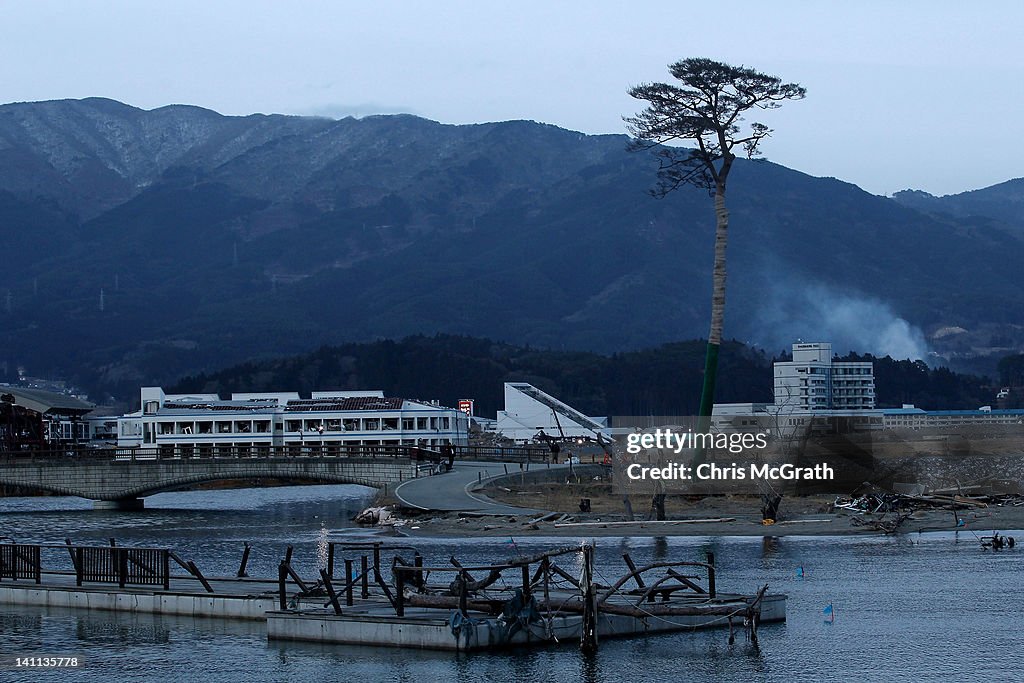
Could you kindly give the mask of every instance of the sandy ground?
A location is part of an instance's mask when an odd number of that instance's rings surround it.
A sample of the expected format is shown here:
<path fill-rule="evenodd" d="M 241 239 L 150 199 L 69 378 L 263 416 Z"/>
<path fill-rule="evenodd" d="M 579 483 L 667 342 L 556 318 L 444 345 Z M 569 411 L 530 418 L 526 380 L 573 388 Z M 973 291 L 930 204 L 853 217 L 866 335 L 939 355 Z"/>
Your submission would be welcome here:
<path fill-rule="evenodd" d="M 527 514 L 506 517 L 480 516 L 463 513 L 424 513 L 413 516 L 400 512 L 409 521 L 395 530 L 411 536 L 452 537 L 483 536 L 503 537 L 544 536 L 589 537 L 610 536 L 764 536 L 881 534 L 872 524 L 880 520 L 891 520 L 894 515 L 862 514 L 832 510 L 833 495 L 783 498 L 778 521 L 771 525 L 761 524 L 761 498 L 752 496 L 725 496 L 701 498 L 669 496 L 666 501 L 668 522 L 628 521 L 621 498 L 600 485 L 583 483 L 572 487 L 563 484 L 527 486 L 524 490 L 491 490 L 490 497 L 503 503 L 525 505 L 570 515 L 556 524 L 554 520 L 537 521 L 539 515 Z M 961 533 L 982 535 L 1024 529 L 1024 507 L 989 506 L 956 512 L 965 524 L 959 528 Z M 958 529 L 951 510 L 918 510 L 899 527 L 899 533 Z M 635 520 L 646 519 L 649 512 L 650 498 L 635 497 L 632 501 Z M 580 513 L 579 507 L 580 498 L 591 498 L 591 513 Z M 855 518 L 868 524 L 857 525 Z"/>

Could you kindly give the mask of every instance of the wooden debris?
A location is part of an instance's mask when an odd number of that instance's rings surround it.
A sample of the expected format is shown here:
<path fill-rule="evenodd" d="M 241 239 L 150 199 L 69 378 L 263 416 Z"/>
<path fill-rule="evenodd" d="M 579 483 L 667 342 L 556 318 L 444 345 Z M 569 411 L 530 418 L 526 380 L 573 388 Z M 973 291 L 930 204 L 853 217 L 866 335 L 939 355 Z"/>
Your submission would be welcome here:
<path fill-rule="evenodd" d="M 559 523 L 553 524 L 557 528 L 589 526 L 608 527 L 628 526 L 667 525 L 687 524 L 710 523 L 725 523 L 737 521 L 735 517 L 728 517 L 724 518 L 691 519 L 673 520 L 622 521 L 612 521 L 604 522 L 600 521 L 586 522 Z"/>

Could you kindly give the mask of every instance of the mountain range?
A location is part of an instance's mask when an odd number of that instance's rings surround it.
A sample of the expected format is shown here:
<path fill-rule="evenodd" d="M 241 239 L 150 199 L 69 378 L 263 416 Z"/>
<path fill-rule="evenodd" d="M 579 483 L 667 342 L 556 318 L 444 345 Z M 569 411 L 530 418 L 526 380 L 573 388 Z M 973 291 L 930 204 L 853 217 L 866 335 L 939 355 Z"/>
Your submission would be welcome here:
<path fill-rule="evenodd" d="M 0 105 L 0 381 L 20 367 L 36 376 L 64 376 L 96 391 L 132 393 L 140 383 L 171 383 L 174 378 L 250 359 L 307 351 L 323 344 L 442 333 L 475 335 L 543 348 L 616 352 L 702 336 L 708 320 L 713 213 L 707 194 L 685 188 L 660 201 L 649 196 L 657 164 L 649 155 L 627 152 L 625 135 L 591 136 L 527 120 L 454 126 L 405 115 L 336 119 L 274 115 L 226 116 L 197 107 L 176 105 L 145 111 L 109 99 L 89 99 Z M 730 192 L 728 336 L 777 351 L 797 338 L 831 340 L 839 351 L 853 349 L 988 370 L 1002 354 L 1024 348 L 1021 262 L 1024 257 L 1023 179 L 947 198 L 909 191 L 882 198 L 835 179 L 817 178 L 768 162 L 742 162 L 735 167 Z"/>

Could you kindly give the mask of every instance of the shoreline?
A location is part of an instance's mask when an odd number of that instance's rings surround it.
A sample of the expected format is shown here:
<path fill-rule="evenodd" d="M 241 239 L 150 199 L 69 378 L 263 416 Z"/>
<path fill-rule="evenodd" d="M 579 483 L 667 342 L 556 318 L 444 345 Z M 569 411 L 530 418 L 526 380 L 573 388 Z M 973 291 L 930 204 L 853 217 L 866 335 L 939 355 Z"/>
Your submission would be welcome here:
<path fill-rule="evenodd" d="M 883 519 L 891 519 L 892 515 L 835 512 L 794 515 L 770 525 L 761 524 L 760 515 L 736 512 L 732 514 L 675 516 L 663 522 L 644 520 L 625 520 L 623 515 L 573 515 L 561 522 L 539 521 L 534 513 L 510 516 L 486 516 L 464 513 L 425 513 L 411 516 L 399 511 L 400 522 L 392 527 L 395 532 L 408 537 L 464 538 L 477 537 L 618 537 L 625 536 L 646 537 L 669 536 L 693 537 L 716 536 L 776 537 L 787 536 L 878 536 L 947 531 L 958 531 L 968 535 L 987 536 L 996 531 L 1003 533 L 1024 530 L 1024 508 L 993 507 L 957 513 L 964 524 L 958 527 L 949 510 L 918 510 L 892 533 L 877 529 L 872 524 Z M 859 526 L 854 519 L 867 523 Z"/>

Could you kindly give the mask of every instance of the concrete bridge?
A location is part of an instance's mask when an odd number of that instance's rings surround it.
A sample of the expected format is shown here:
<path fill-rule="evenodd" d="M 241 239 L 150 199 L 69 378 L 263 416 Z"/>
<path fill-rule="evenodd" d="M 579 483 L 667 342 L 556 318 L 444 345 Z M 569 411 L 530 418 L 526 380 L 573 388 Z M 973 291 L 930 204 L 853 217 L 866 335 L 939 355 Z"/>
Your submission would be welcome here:
<path fill-rule="evenodd" d="M 199 483 L 223 480 L 278 479 L 322 483 L 355 484 L 378 488 L 399 484 L 417 476 L 418 463 L 409 457 L 408 448 L 375 451 L 361 450 L 328 455 L 313 452 L 296 455 L 288 455 L 278 451 L 262 454 L 214 456 L 200 458 L 162 457 L 158 452 L 112 451 L 78 456 L 6 454 L 0 457 L 0 484 L 92 499 L 96 509 L 142 509 L 144 497 L 160 492 L 186 488 Z"/>

